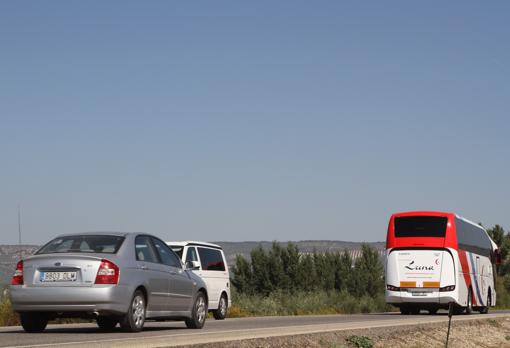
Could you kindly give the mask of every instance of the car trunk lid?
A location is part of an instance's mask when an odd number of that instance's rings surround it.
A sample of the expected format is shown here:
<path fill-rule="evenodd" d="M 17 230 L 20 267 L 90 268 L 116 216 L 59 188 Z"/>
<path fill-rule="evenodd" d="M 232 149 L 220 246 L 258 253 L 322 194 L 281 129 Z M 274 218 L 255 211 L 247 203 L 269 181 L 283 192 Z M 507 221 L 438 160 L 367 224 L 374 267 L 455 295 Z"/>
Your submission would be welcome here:
<path fill-rule="evenodd" d="M 95 282 L 96 276 L 101 263 L 102 257 L 67 253 L 55 253 L 53 254 L 36 255 L 24 260 L 24 270 L 23 268 L 25 286 L 34 287 L 83 287 L 92 286 Z"/>

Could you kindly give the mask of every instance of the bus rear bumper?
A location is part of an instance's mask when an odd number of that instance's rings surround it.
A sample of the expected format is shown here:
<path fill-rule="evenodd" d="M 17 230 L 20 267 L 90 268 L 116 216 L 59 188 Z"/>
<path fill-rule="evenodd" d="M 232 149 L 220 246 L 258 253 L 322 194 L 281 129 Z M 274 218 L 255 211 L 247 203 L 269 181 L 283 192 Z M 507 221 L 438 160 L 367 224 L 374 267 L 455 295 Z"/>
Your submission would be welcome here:
<path fill-rule="evenodd" d="M 452 302 L 457 303 L 456 299 L 455 292 L 439 292 L 439 290 L 427 291 L 420 292 L 419 289 L 413 289 L 412 291 L 406 290 L 396 291 L 392 291 L 386 290 L 386 303 L 393 305 L 398 306 L 402 304 L 436 304 L 441 307 L 445 306 L 446 308 Z"/>

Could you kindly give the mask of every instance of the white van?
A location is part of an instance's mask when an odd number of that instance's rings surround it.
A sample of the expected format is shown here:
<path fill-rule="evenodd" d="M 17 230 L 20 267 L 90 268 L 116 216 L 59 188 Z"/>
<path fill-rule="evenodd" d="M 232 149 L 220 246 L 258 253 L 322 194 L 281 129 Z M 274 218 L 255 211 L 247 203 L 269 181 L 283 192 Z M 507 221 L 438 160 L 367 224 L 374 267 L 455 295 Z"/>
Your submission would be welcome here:
<path fill-rule="evenodd" d="M 212 311 L 215 319 L 222 320 L 226 317 L 228 307 L 231 305 L 231 300 L 229 272 L 224 253 L 221 246 L 211 243 L 191 241 L 183 241 L 179 242 L 166 242 L 177 254 L 186 265 L 187 267 L 192 269 L 194 273 L 201 277 L 206 284 L 209 297 L 209 311 Z"/>

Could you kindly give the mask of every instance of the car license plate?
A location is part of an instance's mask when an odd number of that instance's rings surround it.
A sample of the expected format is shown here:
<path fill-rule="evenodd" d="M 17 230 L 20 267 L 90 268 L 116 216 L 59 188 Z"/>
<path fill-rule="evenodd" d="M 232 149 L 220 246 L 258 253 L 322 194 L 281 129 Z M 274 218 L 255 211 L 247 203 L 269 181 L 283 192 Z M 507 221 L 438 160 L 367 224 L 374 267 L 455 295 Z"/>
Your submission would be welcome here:
<path fill-rule="evenodd" d="M 41 272 L 40 278 L 41 282 L 69 282 L 76 281 L 77 276 L 77 272 Z"/>

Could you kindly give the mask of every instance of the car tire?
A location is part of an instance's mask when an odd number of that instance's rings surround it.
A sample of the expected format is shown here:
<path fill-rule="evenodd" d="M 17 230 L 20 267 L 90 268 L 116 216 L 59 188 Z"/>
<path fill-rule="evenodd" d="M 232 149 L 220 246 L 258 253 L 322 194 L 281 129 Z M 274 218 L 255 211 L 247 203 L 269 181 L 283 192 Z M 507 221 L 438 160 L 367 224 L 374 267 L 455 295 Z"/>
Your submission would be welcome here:
<path fill-rule="evenodd" d="M 185 321 L 187 327 L 193 329 L 200 329 L 204 326 L 207 315 L 207 303 L 205 295 L 203 292 L 198 292 L 193 305 L 192 310 L 191 317 Z"/>
<path fill-rule="evenodd" d="M 226 318 L 228 307 L 228 302 L 227 298 L 225 294 L 222 294 L 218 305 L 218 309 L 214 310 L 213 313 L 213 317 L 217 320 L 223 320 Z"/>
<path fill-rule="evenodd" d="M 465 313 L 469 315 L 470 313 L 471 315 L 473 311 L 472 296 L 472 290 L 470 289 L 469 288 L 468 293 L 467 304 L 465 308 Z"/>
<path fill-rule="evenodd" d="M 101 316 L 97 317 L 96 322 L 99 328 L 103 331 L 111 331 L 116 327 L 118 323 L 118 319 L 112 317 L 106 316 Z"/>
<path fill-rule="evenodd" d="M 30 312 L 25 313 L 20 313 L 20 321 L 23 328 L 25 332 L 32 333 L 38 333 L 44 331 L 48 323 L 48 318 L 45 314 Z"/>
<path fill-rule="evenodd" d="M 146 306 L 146 302 L 144 294 L 140 290 L 136 290 L 134 294 L 131 301 L 128 311 L 125 315 L 120 322 L 121 327 L 123 331 L 128 332 L 138 332 L 142 330 L 145 322 Z"/>

